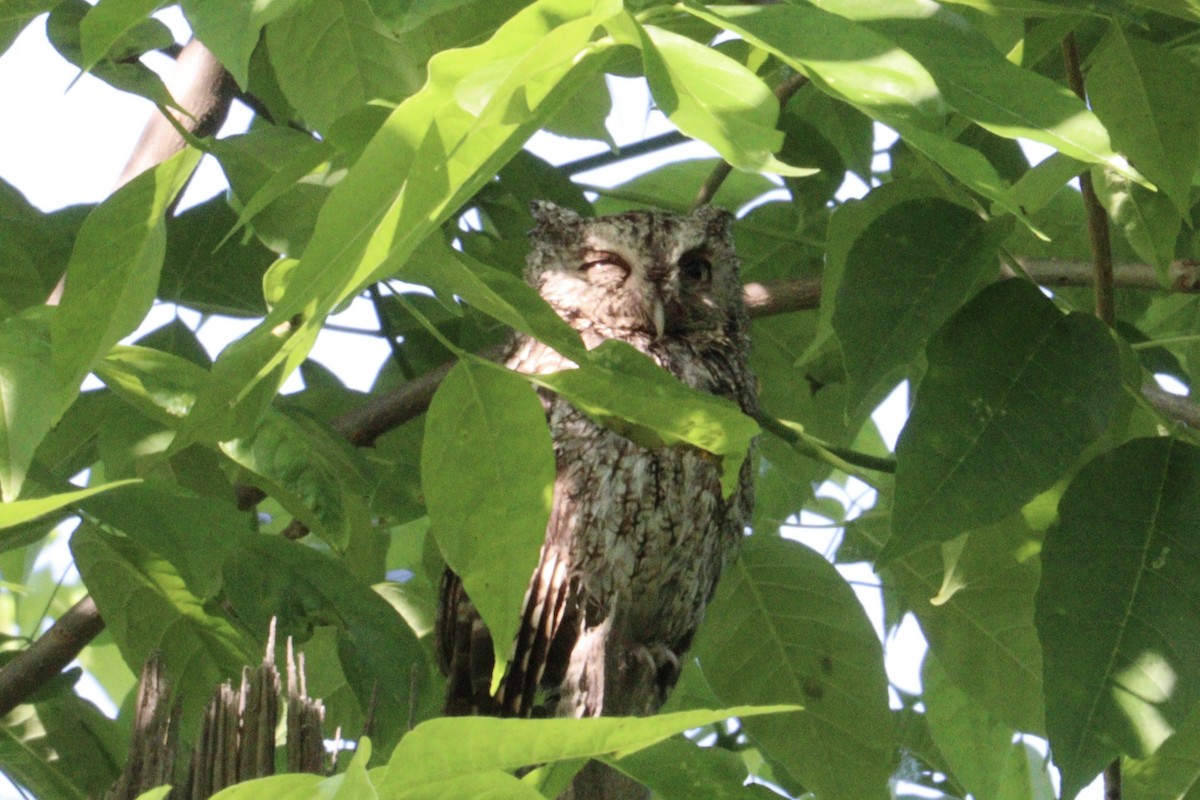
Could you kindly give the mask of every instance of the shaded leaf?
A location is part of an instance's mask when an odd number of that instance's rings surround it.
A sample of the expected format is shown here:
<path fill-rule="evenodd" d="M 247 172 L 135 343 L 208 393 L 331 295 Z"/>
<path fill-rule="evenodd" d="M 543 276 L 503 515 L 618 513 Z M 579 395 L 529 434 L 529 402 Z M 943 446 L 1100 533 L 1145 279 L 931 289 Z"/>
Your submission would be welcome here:
<path fill-rule="evenodd" d="M 1078 312 L 1064 316 L 1032 283 L 1014 279 L 989 286 L 951 318 L 930 342 L 927 352 L 929 367 L 919 387 L 911 415 L 898 441 L 896 484 L 892 521 L 893 534 L 880 557 L 883 562 L 912 550 L 923 542 L 947 541 L 962 531 L 1001 520 L 1058 480 L 1111 423 L 1120 398 L 1121 376 L 1116 346 L 1105 327 L 1093 317 Z"/>
<path fill-rule="evenodd" d="M 1139 758 L 1149 756 L 1183 723 L 1200 698 L 1200 596 L 1200 449 L 1168 438 L 1136 439 L 1093 460 L 1078 473 L 1059 502 L 1059 523 L 1047 533 L 1042 555 L 1044 576 L 1037 597 L 1036 621 L 1045 656 L 1047 731 L 1053 756 L 1063 775 L 1064 796 L 1072 797 L 1119 753 Z"/>
<path fill-rule="evenodd" d="M 40 498 L 0 503 L 0 528 L 6 528 L 22 524 L 64 507 L 75 504 L 95 495 L 115 488 L 139 483 L 139 480 L 122 480 Z"/>
<path fill-rule="evenodd" d="M 334 121 L 348 112 L 373 100 L 399 101 L 403 84 L 401 44 L 393 38 L 376 17 L 367 0 L 333 0 L 329 2 L 304 2 L 266 26 L 268 50 L 280 85 L 289 101 L 315 130 L 327 131 Z"/>
<path fill-rule="evenodd" d="M 931 199 L 902 202 L 875 218 L 856 239 L 846 255 L 845 270 L 838 288 L 832 324 L 840 342 L 849 382 L 848 411 L 855 415 L 861 402 L 877 399 L 870 392 L 886 378 L 893 378 L 921 352 L 927 340 L 980 284 L 995 272 L 998 237 L 975 213 L 944 200 Z"/>
<path fill-rule="evenodd" d="M 805 546 L 759 534 L 746 539 L 740 558 L 726 570 L 699 636 L 697 653 L 706 678 L 722 702 L 793 702 L 804 706 L 800 715 L 742 720 L 748 732 L 765 752 L 782 762 L 790 773 L 823 798 L 853 800 L 887 797 L 887 780 L 892 770 L 890 728 L 881 645 L 853 592 L 831 564 Z"/>
<path fill-rule="evenodd" d="M 240 674 L 242 666 L 256 660 L 253 647 L 228 621 L 209 612 L 197 596 L 189 591 L 178 571 L 162 557 L 130 539 L 113 536 L 85 522 L 73 534 L 70 546 L 78 568 L 109 630 L 131 668 L 137 670 L 155 652 L 161 653 L 166 673 L 182 701 L 181 733 L 187 741 L 194 736 L 213 686 Z"/>

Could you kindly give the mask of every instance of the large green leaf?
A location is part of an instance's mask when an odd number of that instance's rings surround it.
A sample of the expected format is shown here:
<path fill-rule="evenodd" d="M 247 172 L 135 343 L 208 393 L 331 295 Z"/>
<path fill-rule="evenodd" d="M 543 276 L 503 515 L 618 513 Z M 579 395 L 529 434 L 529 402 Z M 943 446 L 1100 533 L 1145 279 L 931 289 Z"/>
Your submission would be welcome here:
<path fill-rule="evenodd" d="M 1104 164 L 1129 174 L 1129 167 L 1113 150 L 1105 127 L 1068 88 L 1033 71 L 1019 67 L 1000 53 L 980 30 L 964 24 L 961 16 L 944 10 L 929 16 L 928 6 L 917 0 L 893 3 L 893 14 L 864 23 L 895 42 L 930 71 L 951 107 L 993 133 L 1010 138 L 1021 137 L 1044 143 L 1067 155 L 1088 162 Z M 845 0 L 821 0 L 821 5 L 831 11 L 853 17 L 864 12 L 864 6 Z"/>
<path fill-rule="evenodd" d="M 556 473 L 554 453 L 541 402 L 525 381 L 505 371 L 463 360 L 450 372 L 432 401 L 427 416 L 421 466 L 422 481 L 433 533 L 449 567 L 455 571 L 492 634 L 498 672 L 502 671 L 521 621 L 520 609 L 549 521 Z"/>
<path fill-rule="evenodd" d="M 1011 729 L 1040 735 L 1044 733 L 1041 648 L 1033 622 L 1034 598 L 1040 575 L 1036 538 L 1020 516 L 1015 515 L 992 526 L 971 531 L 964 544 L 925 547 L 892 563 L 889 568 L 921 625 L 923 633 L 948 676 L 973 701 Z"/>
<path fill-rule="evenodd" d="M 301 4 L 266 26 L 268 51 L 281 87 L 289 101 L 312 127 L 327 133 L 332 123 L 345 114 L 373 100 L 399 101 L 404 86 L 401 43 L 392 37 L 377 18 L 367 0 L 331 0 L 327 2 Z"/>
<path fill-rule="evenodd" d="M 72 692 L 37 704 L 38 715 L 46 732 L 47 743 L 56 751 L 59 763 L 69 764 L 71 778 L 92 797 L 102 796 L 118 777 L 127 757 L 128 731 L 122 723 L 109 718 L 90 702 Z"/>
<path fill-rule="evenodd" d="M 337 650 L 343 672 L 358 699 L 361 712 L 374 707 L 373 735 L 381 747 L 391 747 L 407 728 L 418 693 L 429 692 L 426 658 L 409 626 L 387 602 L 340 563 L 309 547 L 278 537 L 256 535 L 243 539 L 236 550 L 229 551 L 222 566 L 225 594 L 233 611 L 247 628 L 263 634 L 273 617 L 277 619 L 280 638 L 291 634 L 302 644 L 317 627 L 336 626 L 338 630 Z"/>
<path fill-rule="evenodd" d="M 1141 172 L 1158 186 L 1182 214 L 1187 214 L 1191 204 L 1190 189 L 1200 158 L 1200 99 L 1190 88 L 1200 83 L 1200 68 L 1167 47 L 1128 35 L 1115 23 L 1109 34 L 1093 54 L 1087 76 L 1088 96 L 1099 116 L 1109 128 L 1116 144 Z"/>
<path fill-rule="evenodd" d="M 732 800 L 763 797 L 762 791 L 745 785 L 747 770 L 742 754 L 719 747 L 700 747 L 683 737 L 673 737 L 644 750 L 629 755 L 614 763 L 620 770 L 654 791 L 655 795 L 663 800 L 690 800 L 701 797 L 711 800 Z"/>
<path fill-rule="evenodd" d="M 886 678 L 883 669 L 881 645 L 852 589 L 826 560 L 803 545 L 759 534 L 746 540 L 740 557 L 725 573 L 700 633 L 696 651 L 705 676 L 722 703 L 794 702 L 805 707 L 801 715 L 743 720 L 747 730 L 760 746 L 820 797 L 832 800 L 862 800 L 887 797 L 887 779 L 892 770 Z"/>
<path fill-rule="evenodd" d="M 721 710 L 693 710 L 642 718 L 628 717 L 609 717 L 578 719 L 502 719 L 478 717 L 439 718 L 419 724 L 401 740 L 376 786 L 383 792 L 406 786 L 417 786 L 454 776 L 497 770 L 514 770 L 528 765 L 608 755 L 620 759 L 681 732 L 735 716 L 745 718 L 797 710 L 794 705 L 732 707 Z"/>
<path fill-rule="evenodd" d="M 891 40 L 862 23 L 810 6 L 776 4 L 761 6 L 686 7 L 688 11 L 736 33 L 777 56 L 812 79 L 825 93 L 850 103 L 870 117 L 896 130 L 910 146 L 929 158 L 959 180 L 1013 214 L 1020 210 L 1005 197 L 1003 180 L 981 152 L 953 140 L 944 130 L 945 101 L 936 81 L 923 65 Z"/>
<path fill-rule="evenodd" d="M 1043 579 L 1037 597 L 1036 621 L 1044 652 L 1047 731 L 1054 759 L 1063 774 L 1064 797 L 1072 797 L 1118 754 L 1142 758 L 1152 754 L 1200 702 L 1200 534 L 1200 449 L 1168 438 L 1136 439 L 1093 460 L 1075 477 L 1059 504 L 1059 524 L 1048 532 L 1042 553 Z"/>
<path fill-rule="evenodd" d="M 928 654 L 923 667 L 921 696 L 933 741 L 952 769 L 955 776 L 975 797 L 1005 800 L 1051 800 L 1055 795 L 1046 763 L 1043 758 L 1030 759 L 1026 744 L 1021 740 L 1014 741 L 1014 731 L 976 703 L 950 680 L 937 657 Z"/>
<path fill-rule="evenodd" d="M 124 2 L 113 2 L 97 3 L 83 19 L 80 26 L 82 53 L 83 62 L 81 66 L 85 71 L 92 68 L 103 59 L 121 38 L 147 19 L 151 13 L 157 9 L 160 4 L 159 0 L 124 0 Z"/>
<path fill-rule="evenodd" d="M 895 378 L 923 349 L 928 339 L 985 279 L 994 277 L 998 237 L 974 212 L 940 199 L 923 199 L 899 203 L 873 220 L 854 242 L 846 256 L 844 273 L 838 286 L 832 324 L 840 342 L 849 382 L 848 409 L 853 415 L 864 400 L 878 400 L 870 392 L 886 378 Z"/>
<path fill-rule="evenodd" d="M 178 570 L 161 556 L 128 538 L 111 535 L 86 522 L 73 533 L 71 547 L 76 564 L 106 624 L 130 667 L 136 671 L 154 653 L 161 653 L 164 668 L 182 702 L 181 732 L 186 740 L 194 736 L 210 694 L 220 681 L 237 677 L 244 665 L 259 660 L 249 642 L 224 618 L 210 613 L 199 597 L 189 591 Z"/>
<path fill-rule="evenodd" d="M 733 166 L 746 171 L 765 171 L 798 176 L 812 174 L 815 170 L 788 166 L 773 156 L 783 144 L 783 133 L 776 128 L 779 111 L 778 101 L 764 82 L 749 69 L 719 51 L 662 28 L 647 25 L 641 38 L 646 75 L 658 106 L 681 131 L 712 146 Z"/>
<path fill-rule="evenodd" d="M 81 221 L 80 212 L 85 212 L 84 208 L 78 207 L 51 214 L 44 214 L 28 202 L 17 189 L 0 179 L 0 223 L 4 231 L 4 247 L 0 249 L 0 314 L 4 314 L 5 304 L 12 310 L 18 310 L 45 302 L 65 268 L 72 242 Z"/>
<path fill-rule="evenodd" d="M 369 282 L 394 271 L 437 226 L 486 183 L 550 114 L 569 99 L 576 85 L 601 66 L 600 60 L 582 57 L 600 46 L 589 44 L 596 26 L 585 0 L 539 0 L 512 18 L 485 45 L 441 54 L 430 61 L 428 84 L 391 114 L 325 204 L 312 238 L 282 297 L 261 325 L 230 347 L 215 364 L 212 388 L 200 397 L 176 446 L 182 447 L 201 435 L 228 438 L 212 431 L 246 422 L 292 369 L 303 361 L 326 314 Z"/>
<path fill-rule="evenodd" d="M 1010 514 L 1062 477 L 1088 446 L 1107 430 L 1120 398 L 1121 378 L 1117 349 L 1106 328 L 1093 317 L 1080 313 L 1064 315 L 1030 282 L 1014 279 L 991 285 L 953 316 L 928 344 L 928 371 L 919 386 L 911 415 L 898 441 L 896 483 L 892 520 L 893 535 L 880 557 L 885 561 L 913 550 L 924 542 L 946 541 L 966 530 L 995 522 Z"/>
<path fill-rule="evenodd" d="M 188 148 L 130 181 L 92 211 L 78 235 L 66 276 L 65 289 L 51 328 L 53 366 L 58 381 L 76 387 L 85 375 L 119 340 L 137 327 L 154 301 L 166 246 L 165 213 L 192 173 L 201 155 L 196 149 Z"/>

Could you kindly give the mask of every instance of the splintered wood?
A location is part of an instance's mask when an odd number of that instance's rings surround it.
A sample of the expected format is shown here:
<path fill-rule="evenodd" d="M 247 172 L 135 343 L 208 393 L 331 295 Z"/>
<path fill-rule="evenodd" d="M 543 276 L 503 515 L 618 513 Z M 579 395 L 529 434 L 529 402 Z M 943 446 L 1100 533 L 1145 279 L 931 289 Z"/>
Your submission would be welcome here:
<path fill-rule="evenodd" d="M 276 773 L 276 733 L 280 717 L 281 689 L 279 672 L 274 662 L 275 640 L 273 624 L 262 663 L 257 668 L 244 667 L 238 691 L 227 681 L 217 687 L 207 707 L 182 780 L 178 780 L 181 742 L 179 731 L 180 705 L 165 677 L 161 657 L 156 653 L 144 664 L 137 699 L 137 710 L 128 758 L 121 775 L 106 795 L 106 800 L 131 800 L 152 787 L 175 784 L 168 800 L 205 800 L 230 785 Z M 324 706 L 320 700 L 307 697 L 303 654 L 296 656 L 290 636 L 286 644 L 287 672 L 285 771 L 328 774 L 333 766 L 324 744 Z"/>

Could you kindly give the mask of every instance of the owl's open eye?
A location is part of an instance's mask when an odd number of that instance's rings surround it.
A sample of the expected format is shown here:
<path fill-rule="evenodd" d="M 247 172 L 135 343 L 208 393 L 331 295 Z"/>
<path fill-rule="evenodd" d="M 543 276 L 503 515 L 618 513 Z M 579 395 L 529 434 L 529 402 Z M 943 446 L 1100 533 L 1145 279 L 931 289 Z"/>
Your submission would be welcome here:
<path fill-rule="evenodd" d="M 690 283 L 709 284 L 712 279 L 712 264 L 710 260 L 705 254 L 698 252 L 691 252 L 683 255 L 679 263 L 680 273 L 684 280 Z"/>

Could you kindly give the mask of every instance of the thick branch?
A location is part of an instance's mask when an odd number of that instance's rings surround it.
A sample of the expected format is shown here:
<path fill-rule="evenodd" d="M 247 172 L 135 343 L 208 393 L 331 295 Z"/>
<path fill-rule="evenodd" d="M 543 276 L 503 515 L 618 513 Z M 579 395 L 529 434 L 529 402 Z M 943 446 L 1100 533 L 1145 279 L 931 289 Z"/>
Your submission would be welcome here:
<path fill-rule="evenodd" d="M 82 649 L 104 629 L 104 623 L 91 597 L 86 596 L 61 615 L 50 629 L 23 651 L 14 657 L 0 672 L 0 715 L 7 714 L 47 681 L 60 673 L 79 653 Z"/>

